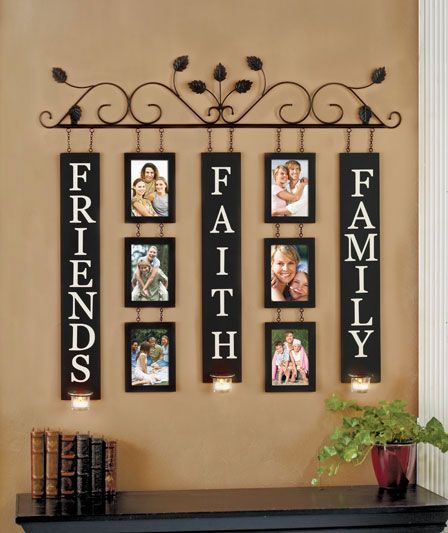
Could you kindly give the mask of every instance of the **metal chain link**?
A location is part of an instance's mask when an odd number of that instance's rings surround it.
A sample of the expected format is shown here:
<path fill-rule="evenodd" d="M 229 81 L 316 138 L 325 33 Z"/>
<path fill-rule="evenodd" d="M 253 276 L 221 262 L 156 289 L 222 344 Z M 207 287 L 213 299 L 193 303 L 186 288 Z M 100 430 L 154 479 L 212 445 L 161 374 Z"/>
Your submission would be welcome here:
<path fill-rule="evenodd" d="M 374 149 L 373 144 L 374 142 L 374 138 L 375 128 L 371 128 L 370 130 L 369 141 L 369 152 L 372 153 L 373 153 Z"/>
<path fill-rule="evenodd" d="M 229 131 L 229 147 L 228 151 L 231 152 L 233 152 L 233 144 L 234 128 L 230 128 Z"/>
<path fill-rule="evenodd" d="M 165 129 L 161 128 L 159 130 L 159 152 L 162 153 L 164 152 L 164 144 L 163 146 L 164 140 L 164 130 Z"/>
<path fill-rule="evenodd" d="M 213 151 L 212 144 L 212 130 L 211 128 L 207 128 L 208 138 L 208 146 L 207 150 L 208 152 L 212 152 Z"/>
<path fill-rule="evenodd" d="M 280 225 L 281 224 L 277 223 L 275 225 L 276 230 L 275 233 L 275 238 L 280 238 Z"/>
<path fill-rule="evenodd" d="M 138 223 L 136 225 L 136 236 L 137 238 L 141 237 L 141 225 L 142 224 Z"/>
<path fill-rule="evenodd" d="M 299 238 L 303 238 L 303 229 L 304 225 L 305 224 L 301 223 L 299 225 Z"/>
<path fill-rule="evenodd" d="M 138 153 L 141 151 L 140 140 L 141 131 L 138 127 L 135 131 L 136 131 L 136 152 Z"/>
<path fill-rule="evenodd" d="M 66 129 L 67 137 L 67 153 L 71 153 L 71 129 L 69 128 Z"/>
<path fill-rule="evenodd" d="M 350 153 L 351 145 L 350 147 L 351 139 L 351 128 L 347 128 L 346 133 L 347 131 L 347 135 L 346 152 L 349 153 Z"/>
<path fill-rule="evenodd" d="M 305 130 L 304 128 L 300 128 L 298 131 L 299 135 L 300 133 L 299 146 L 299 151 L 300 153 L 304 153 L 304 138 Z"/>
<path fill-rule="evenodd" d="M 304 308 L 300 308 L 299 311 L 299 322 L 304 322 Z"/>
<path fill-rule="evenodd" d="M 137 307 L 139 308 L 136 308 L 136 312 L 137 316 L 136 317 L 136 321 L 137 323 L 141 321 L 140 312 L 141 314 L 141 308 Z"/>
<path fill-rule="evenodd" d="M 93 142 L 95 129 L 91 128 L 89 130 L 90 137 L 89 142 L 89 153 L 93 153 Z"/>
<path fill-rule="evenodd" d="M 281 308 L 277 308 L 276 314 L 277 314 L 275 321 L 278 323 L 281 322 Z"/>
<path fill-rule="evenodd" d="M 163 321 L 163 316 L 164 310 L 162 306 L 160 309 L 160 323 L 164 322 Z"/>
<path fill-rule="evenodd" d="M 277 143 L 275 152 L 280 153 L 281 151 L 281 128 L 278 128 L 276 131 L 276 143 Z"/>
<path fill-rule="evenodd" d="M 159 235 L 160 237 L 164 237 L 164 225 L 165 224 L 161 223 L 159 225 Z"/>

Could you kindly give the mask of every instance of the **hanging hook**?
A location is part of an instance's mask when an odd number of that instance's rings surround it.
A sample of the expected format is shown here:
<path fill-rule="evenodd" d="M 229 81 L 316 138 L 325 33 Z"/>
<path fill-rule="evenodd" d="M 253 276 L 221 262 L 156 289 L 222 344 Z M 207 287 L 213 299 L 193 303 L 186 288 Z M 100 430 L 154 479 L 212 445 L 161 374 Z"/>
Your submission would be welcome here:
<path fill-rule="evenodd" d="M 141 152 L 140 140 L 141 130 L 138 128 L 136 128 L 136 151 L 137 153 Z"/>
<path fill-rule="evenodd" d="M 276 148 L 276 152 L 279 153 L 281 152 L 281 128 L 278 128 L 276 131 L 276 144 L 277 142 Z"/>
<path fill-rule="evenodd" d="M 90 139 L 89 137 L 89 153 L 93 153 L 93 142 L 95 129 L 91 128 L 89 130 Z"/>
<path fill-rule="evenodd" d="M 66 148 L 67 153 L 71 153 L 71 129 L 69 128 L 66 129 L 67 137 L 67 150 Z"/>
<path fill-rule="evenodd" d="M 211 128 L 207 128 L 208 140 L 208 146 L 207 150 L 208 152 L 212 152 L 213 151 L 212 144 L 212 130 Z"/>

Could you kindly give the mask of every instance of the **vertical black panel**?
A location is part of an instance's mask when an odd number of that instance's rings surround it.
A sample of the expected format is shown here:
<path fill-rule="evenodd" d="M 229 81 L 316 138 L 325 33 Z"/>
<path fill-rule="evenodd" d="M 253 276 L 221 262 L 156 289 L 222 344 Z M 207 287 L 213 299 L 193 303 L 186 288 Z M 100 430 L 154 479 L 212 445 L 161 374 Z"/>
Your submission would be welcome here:
<path fill-rule="evenodd" d="M 341 286 L 341 382 L 350 382 L 349 374 L 371 374 L 373 383 L 381 381 L 380 364 L 380 213 L 379 153 L 347 153 L 340 155 L 340 214 Z"/>
<path fill-rule="evenodd" d="M 202 298 L 203 352 L 203 382 L 211 382 L 210 374 L 235 373 L 234 381 L 241 382 L 241 169 L 241 157 L 239 153 L 205 153 L 201 155 L 202 167 L 202 261 L 203 294 Z"/>
<path fill-rule="evenodd" d="M 68 391 L 93 392 L 92 399 L 100 399 L 100 314 L 99 217 L 99 153 L 65 153 L 60 156 L 61 198 L 61 358 L 61 399 L 69 399 Z"/>

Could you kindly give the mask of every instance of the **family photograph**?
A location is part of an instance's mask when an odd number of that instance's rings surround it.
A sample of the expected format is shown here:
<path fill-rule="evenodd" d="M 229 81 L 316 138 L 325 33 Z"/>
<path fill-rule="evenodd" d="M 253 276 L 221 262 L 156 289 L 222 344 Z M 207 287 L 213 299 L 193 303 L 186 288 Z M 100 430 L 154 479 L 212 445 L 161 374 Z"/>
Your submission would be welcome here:
<path fill-rule="evenodd" d="M 159 222 L 174 221 L 173 213 L 172 190 L 174 186 L 174 154 L 165 154 L 161 156 L 156 154 L 125 154 L 125 212 L 127 221 Z"/>
<path fill-rule="evenodd" d="M 132 323 L 126 325 L 126 351 L 125 355 L 126 371 L 126 389 L 132 391 L 137 387 L 146 390 L 152 386 L 161 389 L 175 385 L 171 381 L 174 375 L 174 328 L 172 323 L 161 324 L 157 323 Z"/>

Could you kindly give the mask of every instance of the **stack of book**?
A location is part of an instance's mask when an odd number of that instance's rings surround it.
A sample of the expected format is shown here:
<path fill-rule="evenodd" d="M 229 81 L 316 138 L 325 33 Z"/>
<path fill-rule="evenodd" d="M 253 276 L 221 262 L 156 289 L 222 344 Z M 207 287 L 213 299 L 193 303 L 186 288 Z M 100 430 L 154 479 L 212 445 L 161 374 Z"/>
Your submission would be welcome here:
<path fill-rule="evenodd" d="M 40 498 L 100 497 L 110 497 L 116 495 L 117 456 L 116 458 L 117 444 L 116 440 L 106 440 L 85 434 L 62 434 L 57 431 L 50 431 L 32 430 L 31 435 L 31 492 L 33 498 Z"/>

